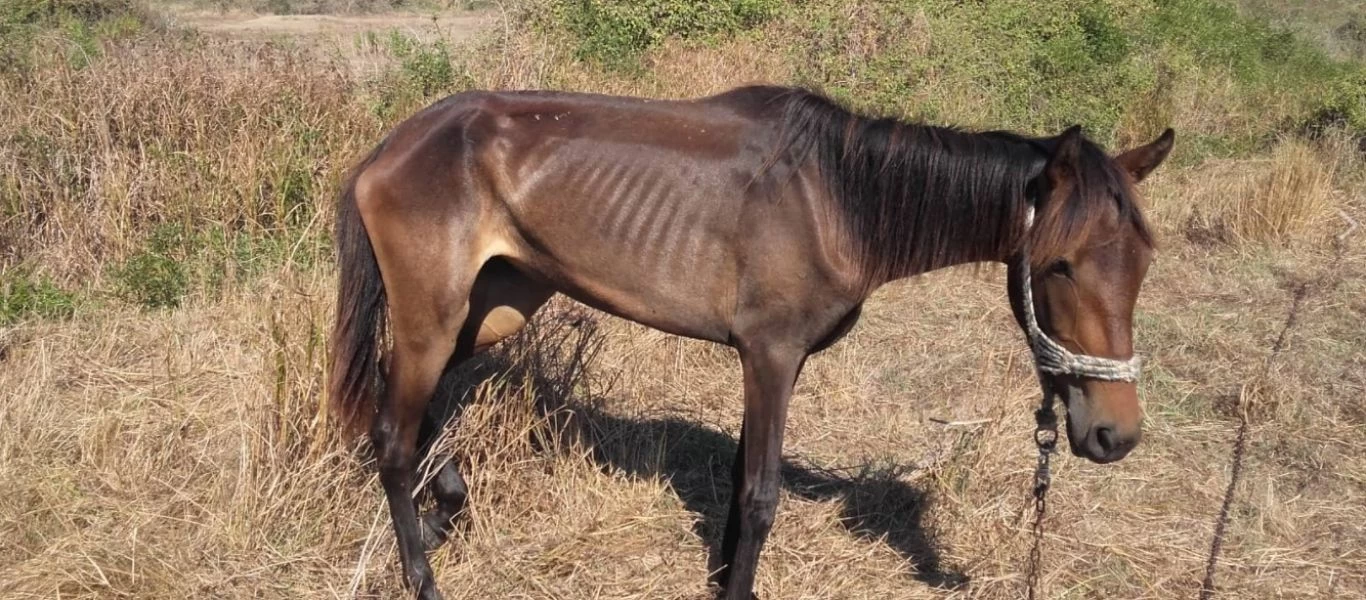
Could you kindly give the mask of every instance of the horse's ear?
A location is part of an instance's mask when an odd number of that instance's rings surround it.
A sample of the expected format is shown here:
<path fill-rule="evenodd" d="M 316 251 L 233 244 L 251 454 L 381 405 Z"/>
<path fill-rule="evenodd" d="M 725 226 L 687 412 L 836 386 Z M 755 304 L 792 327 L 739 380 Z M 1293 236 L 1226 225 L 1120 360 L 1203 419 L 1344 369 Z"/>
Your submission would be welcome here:
<path fill-rule="evenodd" d="M 1154 142 L 1126 151 L 1113 159 L 1131 175 L 1135 182 L 1141 181 L 1166 159 L 1173 146 L 1174 138 L 1174 131 L 1168 127 Z"/>
<path fill-rule="evenodd" d="M 1057 186 L 1065 182 L 1075 180 L 1078 174 L 1081 150 L 1082 134 L 1080 125 L 1073 125 L 1057 137 L 1052 156 L 1050 156 L 1045 172 L 1051 184 Z"/>

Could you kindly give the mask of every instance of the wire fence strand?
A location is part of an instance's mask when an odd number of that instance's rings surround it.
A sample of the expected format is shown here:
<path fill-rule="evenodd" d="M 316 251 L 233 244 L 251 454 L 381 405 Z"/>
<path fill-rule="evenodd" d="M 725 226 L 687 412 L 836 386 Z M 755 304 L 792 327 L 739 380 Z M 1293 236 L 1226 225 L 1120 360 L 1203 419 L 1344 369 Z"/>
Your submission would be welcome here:
<path fill-rule="evenodd" d="M 1242 477 L 1249 424 L 1249 406 L 1262 383 L 1268 380 L 1273 366 L 1286 346 L 1289 334 L 1297 325 L 1302 304 L 1311 292 L 1322 291 L 1330 284 L 1336 284 L 1338 271 L 1345 252 L 1346 239 L 1357 229 L 1357 223 L 1345 214 L 1341 214 L 1349 223 L 1348 230 L 1333 239 L 1333 257 L 1328 267 L 1314 280 L 1300 283 L 1294 287 L 1286 317 L 1257 378 L 1252 389 L 1247 382 L 1240 387 L 1237 408 L 1239 422 L 1231 458 L 1230 477 L 1216 521 L 1204 575 L 1198 596 L 1199 600 L 1212 600 L 1216 591 L 1215 576 L 1219 557 L 1221 553 L 1231 510 L 1236 494 L 1236 489 Z"/>

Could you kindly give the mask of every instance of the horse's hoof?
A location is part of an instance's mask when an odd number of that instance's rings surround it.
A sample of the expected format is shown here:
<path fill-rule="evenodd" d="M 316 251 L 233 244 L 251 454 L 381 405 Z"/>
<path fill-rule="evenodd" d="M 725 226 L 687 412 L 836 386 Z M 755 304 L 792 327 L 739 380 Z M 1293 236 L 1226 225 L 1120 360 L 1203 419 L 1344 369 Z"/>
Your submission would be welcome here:
<path fill-rule="evenodd" d="M 420 536 L 425 552 L 431 552 L 442 546 L 449 538 L 451 523 L 440 520 L 430 513 L 423 516 L 420 520 Z"/>
<path fill-rule="evenodd" d="M 435 584 L 431 584 L 423 587 L 417 596 L 418 600 L 443 600 L 443 596 L 437 590 Z"/>
<path fill-rule="evenodd" d="M 411 596 L 419 600 L 443 600 L 442 594 L 438 590 L 432 570 L 424 558 L 419 565 L 412 565 L 406 572 L 406 580 L 409 590 L 416 592 Z"/>

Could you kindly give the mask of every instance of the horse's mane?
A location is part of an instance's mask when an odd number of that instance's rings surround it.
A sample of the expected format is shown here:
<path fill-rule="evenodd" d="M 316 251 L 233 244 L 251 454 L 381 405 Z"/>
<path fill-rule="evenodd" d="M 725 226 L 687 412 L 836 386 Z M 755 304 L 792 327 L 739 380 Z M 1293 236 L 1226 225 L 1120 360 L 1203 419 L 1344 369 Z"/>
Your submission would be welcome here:
<path fill-rule="evenodd" d="M 852 239 L 856 259 L 869 281 L 882 281 L 954 264 L 1004 259 L 1024 245 L 1026 199 L 1044 196 L 1036 187 L 1057 140 L 1029 138 L 1006 132 L 970 132 L 855 114 L 822 95 L 804 89 L 786 88 L 774 99 L 782 105 L 781 148 L 802 160 L 814 160 Z M 1028 243 L 1032 263 L 1042 266 L 1079 247 L 1103 220 L 1112 218 L 1117 205 L 1119 218 L 1133 223 L 1144 242 L 1153 244 L 1128 181 L 1098 145 L 1084 139 L 1078 162 L 1080 182 L 1069 200 L 1040 207 Z"/>

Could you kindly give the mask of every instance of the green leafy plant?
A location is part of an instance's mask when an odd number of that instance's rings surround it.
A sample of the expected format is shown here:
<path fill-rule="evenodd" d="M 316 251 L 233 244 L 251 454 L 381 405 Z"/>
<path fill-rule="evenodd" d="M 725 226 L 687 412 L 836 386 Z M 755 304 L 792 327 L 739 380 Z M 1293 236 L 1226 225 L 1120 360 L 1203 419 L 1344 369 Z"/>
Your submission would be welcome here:
<path fill-rule="evenodd" d="M 68 318 L 74 314 L 79 299 L 76 293 L 63 289 L 45 277 L 37 277 L 25 271 L 17 270 L 0 277 L 0 324 L 8 324 L 30 317 L 49 319 Z"/>
<path fill-rule="evenodd" d="M 703 39 L 730 34 L 753 27 L 776 14 L 780 5 L 777 0 L 553 0 L 551 13 L 557 24 L 566 28 L 576 41 L 575 53 L 579 58 L 596 61 L 610 67 L 628 68 L 636 64 L 641 53 L 671 36 L 683 39 Z"/>
<path fill-rule="evenodd" d="M 124 300 L 148 308 L 177 307 L 189 290 L 189 279 L 184 262 L 186 241 L 184 231 L 177 225 L 163 224 L 154 231 L 145 248 L 130 257 L 113 272 L 118 295 Z"/>

